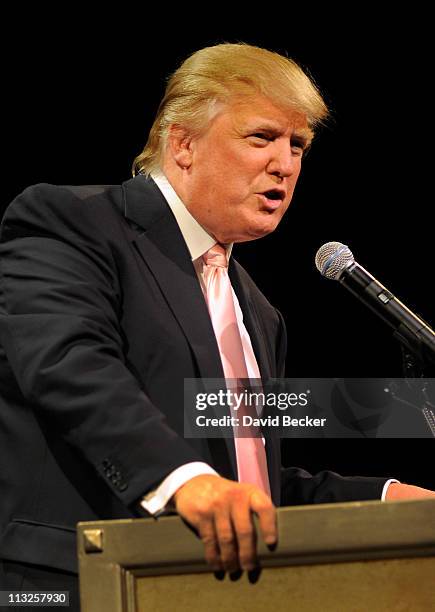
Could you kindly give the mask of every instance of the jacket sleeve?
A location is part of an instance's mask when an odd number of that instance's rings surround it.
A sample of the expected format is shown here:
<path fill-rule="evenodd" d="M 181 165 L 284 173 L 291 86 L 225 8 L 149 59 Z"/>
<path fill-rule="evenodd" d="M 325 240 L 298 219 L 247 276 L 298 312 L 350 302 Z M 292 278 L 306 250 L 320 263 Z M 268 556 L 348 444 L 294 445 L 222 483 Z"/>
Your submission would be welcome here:
<path fill-rule="evenodd" d="M 387 477 L 365 477 L 359 476 L 345 477 L 331 471 L 322 471 L 313 475 L 300 468 L 292 467 L 281 469 L 281 506 L 344 502 L 370 500 L 381 500 L 383 488 L 388 479 Z"/>
<path fill-rule="evenodd" d="M 166 424 L 164 416 L 150 401 L 126 363 L 123 334 L 120 324 L 122 296 L 116 259 L 109 237 L 101 228 L 111 226 L 101 215 L 112 216 L 114 224 L 120 224 L 119 214 L 106 201 L 104 207 L 77 197 L 71 189 L 38 184 L 23 192 L 9 207 L 4 217 L 0 240 L 0 341 L 26 406 L 77 450 L 104 479 L 115 495 L 126 505 L 132 504 L 173 470 L 186 463 L 201 460 L 197 453 Z"/>

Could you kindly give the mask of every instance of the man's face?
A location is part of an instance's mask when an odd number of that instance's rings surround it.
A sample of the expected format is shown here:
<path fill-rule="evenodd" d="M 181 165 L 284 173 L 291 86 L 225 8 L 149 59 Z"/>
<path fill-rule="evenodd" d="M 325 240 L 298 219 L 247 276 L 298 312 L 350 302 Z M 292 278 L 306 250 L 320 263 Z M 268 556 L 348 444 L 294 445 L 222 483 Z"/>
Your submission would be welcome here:
<path fill-rule="evenodd" d="M 310 141 L 312 134 L 308 127 L 305 115 L 299 112 L 279 108 L 263 95 L 251 98 L 239 100 L 225 106 L 213 120 L 205 133 L 190 142 L 191 161 L 183 182 L 183 199 L 187 207 L 200 224 L 221 243 L 248 241 L 267 235 L 275 229 L 289 206 L 300 171 L 303 151 Z"/>

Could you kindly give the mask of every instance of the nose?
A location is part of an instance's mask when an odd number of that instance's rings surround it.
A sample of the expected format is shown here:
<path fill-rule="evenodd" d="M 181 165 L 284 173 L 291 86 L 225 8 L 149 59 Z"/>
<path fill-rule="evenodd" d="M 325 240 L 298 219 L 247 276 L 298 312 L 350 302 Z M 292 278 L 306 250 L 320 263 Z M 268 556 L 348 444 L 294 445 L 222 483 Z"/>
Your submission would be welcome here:
<path fill-rule="evenodd" d="M 271 156 L 267 168 L 268 173 L 279 177 L 284 178 L 291 176 L 299 169 L 300 163 L 300 156 L 296 155 L 292 152 L 291 146 L 287 138 L 280 141 L 278 139 L 274 142 L 274 146 L 271 150 Z"/>

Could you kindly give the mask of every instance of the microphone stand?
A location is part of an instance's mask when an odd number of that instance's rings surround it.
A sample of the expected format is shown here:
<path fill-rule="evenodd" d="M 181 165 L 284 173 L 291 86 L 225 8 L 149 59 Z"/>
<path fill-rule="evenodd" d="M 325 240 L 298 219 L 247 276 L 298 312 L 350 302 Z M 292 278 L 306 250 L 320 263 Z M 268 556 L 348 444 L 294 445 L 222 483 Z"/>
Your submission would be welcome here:
<path fill-rule="evenodd" d="M 435 380 L 435 374 L 433 365 L 427 361 L 424 361 L 406 346 L 401 342 L 403 372 L 408 388 L 419 395 L 418 405 L 403 396 L 398 395 L 395 389 L 395 385 L 391 385 L 392 395 L 393 398 L 403 404 L 418 410 L 422 414 L 433 437 L 435 438 L 435 400 L 429 397 L 430 386 L 431 378 Z"/>

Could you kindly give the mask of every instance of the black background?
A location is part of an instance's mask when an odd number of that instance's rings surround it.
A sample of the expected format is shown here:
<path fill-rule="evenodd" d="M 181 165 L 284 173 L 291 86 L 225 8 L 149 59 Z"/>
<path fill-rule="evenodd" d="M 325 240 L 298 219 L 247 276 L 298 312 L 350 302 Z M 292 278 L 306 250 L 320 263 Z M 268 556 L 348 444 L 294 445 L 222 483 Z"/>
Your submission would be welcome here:
<path fill-rule="evenodd" d="M 39 11 L 4 23 L 3 62 L 3 151 L 2 208 L 27 185 L 39 182 L 70 184 L 119 183 L 129 178 L 132 160 L 141 150 L 163 91 L 165 78 L 190 52 L 212 43 L 244 41 L 288 54 L 309 70 L 332 109 L 332 122 L 320 132 L 306 159 L 293 203 L 278 231 L 263 240 L 237 246 L 235 253 L 267 296 L 283 312 L 289 332 L 288 377 L 402 376 L 400 351 L 387 328 L 337 283 L 323 279 L 314 268 L 314 254 L 324 242 L 335 240 L 349 244 L 357 260 L 409 306 L 434 325 L 435 321 L 433 302 L 433 220 L 431 132 L 431 68 L 426 16 L 397 12 L 384 16 L 355 5 L 351 13 L 345 11 L 300 15 L 275 7 L 263 7 L 257 16 L 248 11 L 252 23 L 235 24 L 232 14 L 219 7 L 196 14 L 196 23 L 164 9 L 158 17 L 136 8 L 126 15 L 105 16 L 91 22 L 87 14 L 41 15 Z M 294 440 L 285 442 L 285 462 L 312 470 L 327 468 L 346 474 L 389 475 L 435 489 L 433 440 L 351 440 Z"/>

